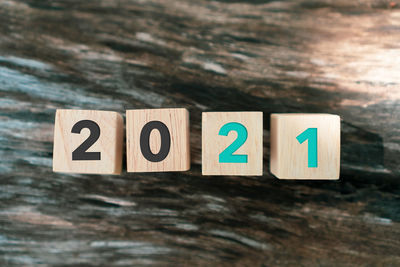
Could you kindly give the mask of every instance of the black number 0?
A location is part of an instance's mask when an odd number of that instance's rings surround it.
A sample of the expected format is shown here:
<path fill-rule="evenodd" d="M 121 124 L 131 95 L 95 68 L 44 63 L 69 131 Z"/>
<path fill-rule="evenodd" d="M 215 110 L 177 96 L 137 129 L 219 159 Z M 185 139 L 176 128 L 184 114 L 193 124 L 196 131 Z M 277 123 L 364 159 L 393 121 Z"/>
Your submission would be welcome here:
<path fill-rule="evenodd" d="M 80 133 L 83 128 L 86 128 L 90 130 L 90 134 L 88 138 L 78 147 L 72 152 L 72 160 L 100 160 L 101 156 L 100 152 L 87 152 L 87 151 L 98 139 L 100 135 L 100 128 L 96 122 L 89 120 L 82 120 L 78 122 L 72 127 L 71 133 L 81 134 Z"/>
<path fill-rule="evenodd" d="M 140 145 L 141 151 L 144 157 L 148 160 L 152 162 L 159 162 L 165 159 L 169 153 L 170 149 L 171 140 L 169 131 L 167 126 L 163 123 L 159 121 L 149 121 L 143 128 L 140 135 Z M 161 146 L 159 152 L 156 154 L 152 153 L 149 142 L 151 130 L 157 129 L 159 131 L 161 138 Z"/>

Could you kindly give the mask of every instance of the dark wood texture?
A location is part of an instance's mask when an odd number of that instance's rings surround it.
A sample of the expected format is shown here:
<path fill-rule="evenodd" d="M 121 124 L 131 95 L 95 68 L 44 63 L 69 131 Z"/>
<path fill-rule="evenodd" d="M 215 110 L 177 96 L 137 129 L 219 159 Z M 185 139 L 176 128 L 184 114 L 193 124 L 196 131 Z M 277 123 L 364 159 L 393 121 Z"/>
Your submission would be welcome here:
<path fill-rule="evenodd" d="M 0 0 L 0 266 L 7 266 L 96 266 L 168 265 L 173 266 L 400 266 L 400 11 L 397 3 L 383 0 L 349 1 L 345 0 L 253 1 L 206 1 L 54 0 Z M 114 110 L 123 113 L 128 108 L 186 107 L 190 110 L 192 171 L 181 173 L 125 174 L 117 176 L 59 174 L 52 172 L 52 141 L 55 110 L 61 108 Z M 336 182 L 279 181 L 269 174 L 269 114 L 275 112 L 327 112 L 342 116 L 342 151 L 341 180 Z M 201 175 L 201 111 L 255 110 L 264 112 L 264 175 L 260 177 L 207 177 Z"/>

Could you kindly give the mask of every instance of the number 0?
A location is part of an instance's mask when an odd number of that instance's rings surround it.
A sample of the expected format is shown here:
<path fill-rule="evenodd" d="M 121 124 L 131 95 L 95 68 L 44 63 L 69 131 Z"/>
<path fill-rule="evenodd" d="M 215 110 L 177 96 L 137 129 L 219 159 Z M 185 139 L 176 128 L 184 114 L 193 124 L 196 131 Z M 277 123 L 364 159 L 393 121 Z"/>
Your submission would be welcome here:
<path fill-rule="evenodd" d="M 230 131 L 237 131 L 237 137 L 235 141 L 223 151 L 219 155 L 219 163 L 248 163 L 248 155 L 232 154 L 236 151 L 244 144 L 247 139 L 248 135 L 246 127 L 239 123 L 235 122 L 231 122 L 222 126 L 219 132 L 219 135 L 226 136 L 228 135 Z"/>
<path fill-rule="evenodd" d="M 165 159 L 168 155 L 170 151 L 171 141 L 170 133 L 167 126 L 163 122 L 159 121 L 149 121 L 143 128 L 140 135 L 140 145 L 141 151 L 143 155 L 148 161 L 155 162 L 159 162 Z M 150 148 L 150 135 L 153 129 L 157 129 L 159 131 L 161 138 L 161 146 L 159 152 L 156 154 L 153 153 Z"/>
<path fill-rule="evenodd" d="M 318 166 L 317 151 L 317 128 L 309 128 L 303 132 L 299 135 L 296 138 L 301 145 L 305 140 L 308 140 L 308 167 L 311 168 L 317 168 Z"/>

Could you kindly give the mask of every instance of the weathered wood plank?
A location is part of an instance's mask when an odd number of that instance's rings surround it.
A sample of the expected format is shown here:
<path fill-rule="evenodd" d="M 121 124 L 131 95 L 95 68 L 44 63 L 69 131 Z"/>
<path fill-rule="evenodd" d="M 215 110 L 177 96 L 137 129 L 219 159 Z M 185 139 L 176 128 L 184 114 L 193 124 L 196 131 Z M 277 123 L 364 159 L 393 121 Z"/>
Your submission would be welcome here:
<path fill-rule="evenodd" d="M 400 13 L 397 3 L 383 0 L 349 1 L 188 1 L 132 1 L 128 0 L 64 1 L 6 0 L 0 2 L 0 260 L 2 266 L 41 265 L 47 266 L 81 265 L 239 265 L 250 266 L 303 265 L 354 266 L 367 265 L 395 266 L 400 264 L 400 137 Z M 127 108 L 184 107 L 190 110 L 191 122 L 192 170 L 184 173 L 124 174 L 120 176 L 78 175 L 56 174 L 51 171 L 54 115 L 57 108 L 106 109 L 123 113 Z M 268 173 L 269 141 L 269 115 L 273 112 L 325 112 L 342 116 L 342 153 L 341 180 L 337 182 L 306 182 L 278 181 Z M 201 111 L 255 110 L 264 112 L 264 175 L 260 177 L 207 177 L 201 175 Z"/>

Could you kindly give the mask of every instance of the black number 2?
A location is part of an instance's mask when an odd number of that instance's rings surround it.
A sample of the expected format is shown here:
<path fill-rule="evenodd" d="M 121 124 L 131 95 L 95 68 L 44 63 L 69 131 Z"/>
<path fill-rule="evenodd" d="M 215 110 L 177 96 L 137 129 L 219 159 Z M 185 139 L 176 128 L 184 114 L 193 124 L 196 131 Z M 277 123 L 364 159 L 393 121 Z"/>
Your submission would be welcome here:
<path fill-rule="evenodd" d="M 98 139 L 100 135 L 100 128 L 96 122 L 89 120 L 82 120 L 78 122 L 72 127 L 71 133 L 72 132 L 73 133 L 80 134 L 81 130 L 85 128 L 89 129 L 90 130 L 90 134 L 88 138 L 78 147 L 72 152 L 72 160 L 100 160 L 101 156 L 100 152 L 87 152 L 87 151 Z"/>

